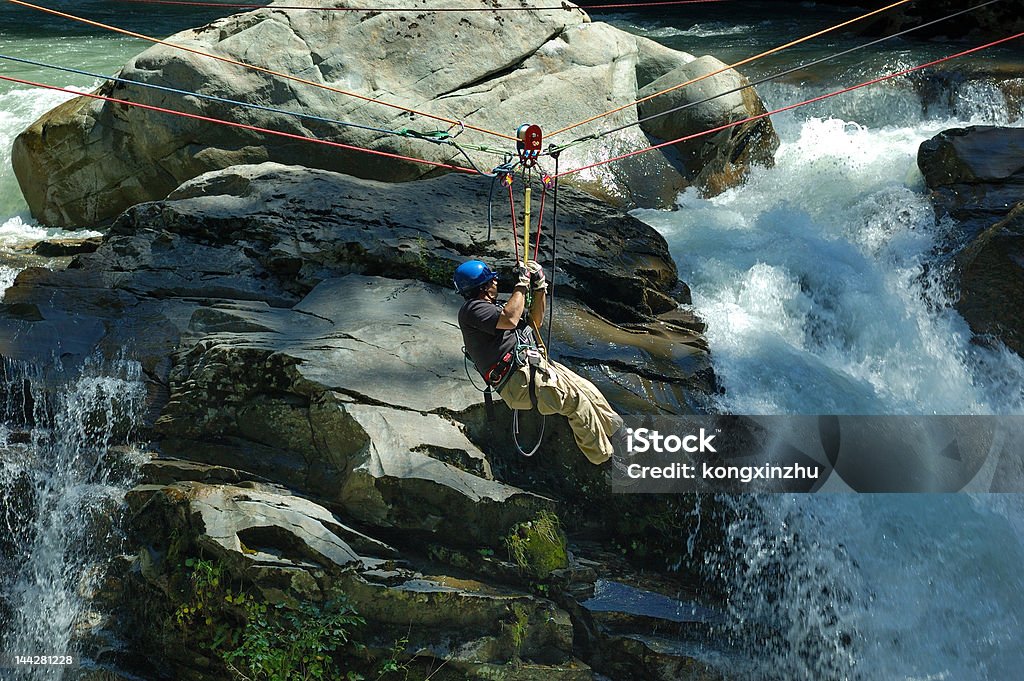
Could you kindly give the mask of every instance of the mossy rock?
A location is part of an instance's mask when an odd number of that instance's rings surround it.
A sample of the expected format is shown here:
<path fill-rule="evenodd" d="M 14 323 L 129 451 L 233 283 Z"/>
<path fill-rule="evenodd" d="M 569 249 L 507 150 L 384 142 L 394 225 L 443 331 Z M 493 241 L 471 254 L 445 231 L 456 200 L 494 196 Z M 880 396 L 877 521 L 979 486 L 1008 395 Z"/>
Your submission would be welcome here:
<path fill-rule="evenodd" d="M 568 567 L 567 541 L 558 517 L 552 513 L 543 510 L 535 519 L 514 526 L 505 541 L 512 559 L 522 571 L 538 579 L 545 579 L 554 571 Z"/>

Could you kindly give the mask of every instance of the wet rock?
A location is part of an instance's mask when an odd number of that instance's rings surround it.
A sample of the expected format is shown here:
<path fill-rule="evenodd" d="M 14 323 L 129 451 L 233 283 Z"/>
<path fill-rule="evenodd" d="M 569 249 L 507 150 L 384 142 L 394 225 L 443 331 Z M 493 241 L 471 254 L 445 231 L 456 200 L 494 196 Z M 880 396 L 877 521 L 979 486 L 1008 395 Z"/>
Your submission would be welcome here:
<path fill-rule="evenodd" d="M 1024 354 L 1024 333 L 1016 312 L 1024 303 L 1024 261 L 1020 244 L 1022 215 L 1024 203 L 1024 130 L 1012 128 L 972 127 L 945 131 L 922 144 L 919 154 L 919 164 L 932 194 L 938 216 L 948 215 L 958 221 L 953 243 L 949 246 L 957 279 L 952 284 L 958 292 L 956 306 L 979 339 L 994 338 L 1020 354 Z"/>
<path fill-rule="evenodd" d="M 94 252 L 99 246 L 101 242 L 101 237 L 92 237 L 85 239 L 54 239 L 37 242 L 31 249 L 34 254 L 45 257 L 63 257 Z"/>
<path fill-rule="evenodd" d="M 324 85 L 510 135 L 523 123 L 535 123 L 550 132 L 620 106 L 622 111 L 562 134 L 562 143 L 637 120 L 636 91 L 694 58 L 598 22 L 567 2 L 563 9 L 463 14 L 426 10 L 405 13 L 279 12 L 270 7 L 230 17 L 168 38 L 170 42 Z M 197 121 L 80 97 L 49 111 L 15 140 L 13 166 L 34 217 L 49 225 L 86 226 L 105 223 L 133 204 L 164 198 L 183 182 L 206 172 L 239 164 L 273 161 L 323 168 L 380 180 L 407 181 L 445 172 L 440 168 Z M 128 80 L 187 90 L 355 124 L 360 127 L 235 106 L 193 97 L 177 98 L 173 109 L 445 164 L 471 165 L 455 146 L 380 132 L 411 127 L 426 134 L 450 125 L 334 92 L 157 44 L 131 60 L 119 75 Z M 688 186 L 700 172 L 693 157 L 682 161 L 674 154 L 651 153 L 566 179 L 608 199 L 624 204 L 671 205 L 680 187 Z M 729 167 L 712 170 L 716 187 L 732 186 L 742 175 L 749 161 L 772 156 L 774 136 L 740 132 L 708 141 L 703 158 L 729 157 Z M 471 148 L 481 144 L 514 150 L 514 142 L 468 129 L 459 139 L 473 163 L 488 172 L 495 164 L 495 156 Z M 166 106 L 167 92 L 119 83 L 102 85 L 100 94 L 148 105 Z M 635 126 L 602 139 L 600 157 L 648 146 L 648 138 Z M 595 161 L 594 143 L 572 146 L 561 155 L 561 170 Z M 701 131 L 678 118 L 679 126 L 661 123 L 666 140 Z M 704 116 L 718 125 L 730 121 Z M 767 121 L 757 130 L 771 130 Z"/>
<path fill-rule="evenodd" d="M 983 232 L 958 255 L 956 260 L 960 277 L 960 297 L 955 306 L 978 336 L 997 338 L 1012 350 L 1024 357 L 1024 323 L 1019 312 L 1024 304 L 1024 202 L 1017 205 L 1006 218 Z"/>
<path fill-rule="evenodd" d="M 948 21 L 941 22 L 922 30 L 911 33 L 909 37 L 920 40 L 942 38 L 1002 38 L 1024 30 L 1024 0 L 1005 0 L 978 9 Z M 886 12 L 863 24 L 859 32 L 871 35 L 888 35 L 944 17 L 964 9 L 964 4 L 955 0 L 934 0 L 927 3 L 912 3 Z M 829 1 L 834 3 L 846 5 L 849 3 Z"/>
<path fill-rule="evenodd" d="M 947 213 L 959 221 L 967 223 L 969 233 L 990 226 L 994 218 L 1004 217 L 1014 205 L 1024 199 L 1024 129 L 981 126 L 973 126 L 968 128 L 947 130 L 921 144 L 918 157 L 918 163 L 939 214 Z"/>

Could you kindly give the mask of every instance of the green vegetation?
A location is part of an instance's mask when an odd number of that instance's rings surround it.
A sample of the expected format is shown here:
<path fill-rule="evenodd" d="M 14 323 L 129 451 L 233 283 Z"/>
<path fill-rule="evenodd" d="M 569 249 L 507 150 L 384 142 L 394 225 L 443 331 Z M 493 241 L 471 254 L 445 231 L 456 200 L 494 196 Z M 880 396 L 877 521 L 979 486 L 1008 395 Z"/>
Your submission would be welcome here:
<path fill-rule="evenodd" d="M 518 659 L 528 632 L 528 613 L 525 607 L 518 603 L 512 605 L 514 620 L 511 626 L 511 632 L 515 658 Z"/>
<path fill-rule="evenodd" d="M 362 680 L 363 676 L 351 671 L 345 673 L 340 671 L 331 654 L 350 642 L 352 630 L 365 623 L 344 600 L 339 599 L 320 606 L 302 602 L 297 609 L 290 609 L 279 603 L 268 609 L 267 605 L 250 600 L 246 602 L 247 621 L 237 647 L 223 653 L 222 657 L 228 667 L 241 678 L 253 681 L 316 681 L 331 679 Z"/>
<path fill-rule="evenodd" d="M 535 519 L 514 526 L 504 540 L 512 561 L 518 565 L 521 571 L 538 579 L 545 579 L 554 571 L 568 566 L 567 542 L 558 518 L 555 514 L 543 510 Z"/>
<path fill-rule="evenodd" d="M 403 660 L 408 639 L 396 640 L 383 659 L 375 663 L 365 655 L 366 647 L 356 640 L 355 632 L 366 623 L 342 596 L 324 603 L 300 602 L 293 607 L 280 603 L 269 605 L 229 583 L 227 573 L 221 564 L 206 559 L 186 558 L 181 575 L 185 578 L 184 598 L 171 615 L 171 625 L 181 638 L 194 643 L 212 658 L 220 660 L 234 679 L 245 681 L 383 681 L 394 679 L 409 679 L 409 664 Z M 352 668 L 343 669 L 338 662 L 346 660 Z"/>

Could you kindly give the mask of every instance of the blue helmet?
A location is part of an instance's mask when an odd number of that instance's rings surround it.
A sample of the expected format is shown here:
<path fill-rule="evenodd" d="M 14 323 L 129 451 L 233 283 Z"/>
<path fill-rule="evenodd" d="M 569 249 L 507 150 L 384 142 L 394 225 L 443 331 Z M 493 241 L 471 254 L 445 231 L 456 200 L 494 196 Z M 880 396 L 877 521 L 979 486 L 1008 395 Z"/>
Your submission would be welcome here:
<path fill-rule="evenodd" d="M 466 298 L 474 296 L 481 287 L 496 279 L 498 275 L 480 260 L 471 260 L 464 263 L 457 268 L 454 274 L 453 280 L 456 290 Z"/>

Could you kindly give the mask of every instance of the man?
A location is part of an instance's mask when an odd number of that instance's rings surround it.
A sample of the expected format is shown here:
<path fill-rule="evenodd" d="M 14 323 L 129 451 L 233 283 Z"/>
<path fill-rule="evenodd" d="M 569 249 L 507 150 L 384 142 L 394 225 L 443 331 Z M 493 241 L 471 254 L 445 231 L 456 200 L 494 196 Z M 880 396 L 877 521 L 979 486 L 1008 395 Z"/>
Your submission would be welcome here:
<path fill-rule="evenodd" d="M 579 447 L 591 463 L 600 464 L 612 458 L 613 449 L 609 439 L 623 422 L 593 384 L 558 363 L 548 360 L 539 350 L 533 329 L 539 329 L 545 312 L 547 286 L 542 268 L 535 262 L 517 268 L 517 280 L 512 295 L 504 305 L 497 303 L 498 275 L 483 262 L 471 259 L 456 270 L 454 278 L 455 287 L 466 300 L 458 315 L 467 354 L 485 380 L 511 409 L 524 410 L 536 407 L 542 415 L 559 414 L 567 417 Z M 528 313 L 526 309 L 527 293 L 532 290 L 532 301 Z"/>

